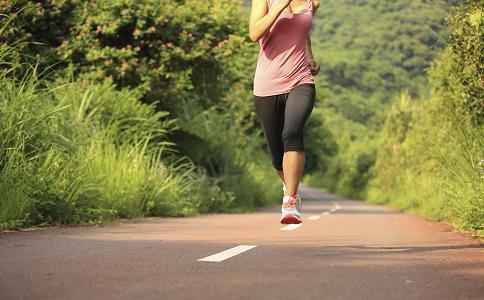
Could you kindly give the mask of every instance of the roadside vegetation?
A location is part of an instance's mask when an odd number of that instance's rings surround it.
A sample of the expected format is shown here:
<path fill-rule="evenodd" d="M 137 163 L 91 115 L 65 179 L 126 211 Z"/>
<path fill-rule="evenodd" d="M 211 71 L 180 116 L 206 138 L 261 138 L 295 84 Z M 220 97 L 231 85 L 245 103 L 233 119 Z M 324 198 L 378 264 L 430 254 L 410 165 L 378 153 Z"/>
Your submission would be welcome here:
<path fill-rule="evenodd" d="M 253 57 L 254 49 L 246 40 L 243 22 L 236 14 L 240 8 L 233 2 L 217 1 L 179 5 L 174 1 L 146 1 L 141 4 L 130 1 L 4 1 L 0 6 L 2 27 L 0 35 L 0 229 L 7 229 L 49 224 L 95 223 L 118 217 L 127 218 L 145 216 L 184 216 L 207 212 L 240 212 L 279 200 L 281 189 L 268 159 L 263 139 L 255 124 L 250 105 L 250 79 L 247 59 Z M 162 11 L 171 11 L 170 17 L 162 15 Z"/>
<path fill-rule="evenodd" d="M 453 224 L 456 228 L 474 232 L 481 237 L 484 235 L 484 90 L 483 85 L 484 17 L 482 1 L 471 1 L 465 6 L 457 8 L 447 17 L 447 21 L 452 30 L 448 46 L 435 62 L 430 71 L 432 93 L 430 97 L 415 102 L 408 94 L 403 93 L 399 101 L 393 104 L 385 123 L 383 131 L 378 135 L 378 151 L 377 160 L 371 171 L 373 176 L 368 185 L 368 200 L 378 203 L 388 203 L 393 207 L 421 214 L 437 220 L 444 220 Z"/>
<path fill-rule="evenodd" d="M 148 216 L 183 216 L 209 212 L 245 212 L 266 204 L 279 202 L 282 191 L 252 106 L 252 83 L 259 46 L 248 39 L 248 15 L 251 1 L 130 1 L 126 0 L 104 1 L 57 0 L 39 1 L 0 1 L 0 230 L 52 224 L 97 223 L 112 219 Z M 484 174 L 483 7 L 482 1 L 425 0 L 328 0 L 321 5 L 311 30 L 312 52 L 322 67 L 317 79 L 317 101 L 305 131 L 306 161 L 304 182 L 346 196 L 378 203 L 451 223 L 457 228 L 483 236 L 483 186 Z"/>

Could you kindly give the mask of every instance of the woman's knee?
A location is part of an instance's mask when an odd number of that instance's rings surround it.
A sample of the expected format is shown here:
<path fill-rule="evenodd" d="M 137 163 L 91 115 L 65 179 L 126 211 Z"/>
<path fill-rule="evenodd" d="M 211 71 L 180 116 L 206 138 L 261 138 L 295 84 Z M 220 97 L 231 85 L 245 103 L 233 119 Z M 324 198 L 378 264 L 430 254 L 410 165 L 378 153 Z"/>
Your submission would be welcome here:
<path fill-rule="evenodd" d="M 282 137 L 284 149 L 284 152 L 291 151 L 304 151 L 303 131 L 301 128 L 287 127 L 283 129 Z"/>

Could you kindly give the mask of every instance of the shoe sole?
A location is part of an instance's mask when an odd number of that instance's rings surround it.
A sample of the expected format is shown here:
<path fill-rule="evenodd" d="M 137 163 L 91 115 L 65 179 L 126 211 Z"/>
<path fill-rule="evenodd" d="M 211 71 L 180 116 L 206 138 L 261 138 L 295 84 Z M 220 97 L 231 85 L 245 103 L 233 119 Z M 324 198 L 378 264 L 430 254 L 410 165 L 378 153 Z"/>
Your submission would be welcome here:
<path fill-rule="evenodd" d="M 299 224 L 303 222 L 299 219 L 290 214 L 286 214 L 280 221 L 281 224 Z"/>

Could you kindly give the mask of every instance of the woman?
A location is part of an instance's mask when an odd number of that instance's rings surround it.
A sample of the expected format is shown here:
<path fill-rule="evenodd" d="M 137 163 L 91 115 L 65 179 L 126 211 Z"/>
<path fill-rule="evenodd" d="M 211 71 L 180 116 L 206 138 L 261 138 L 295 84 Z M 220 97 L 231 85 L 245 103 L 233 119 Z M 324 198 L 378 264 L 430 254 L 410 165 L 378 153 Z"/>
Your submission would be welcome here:
<path fill-rule="evenodd" d="M 250 39 L 255 42 L 259 40 L 260 50 L 254 80 L 253 99 L 257 118 L 263 130 L 272 159 L 272 164 L 282 180 L 284 194 L 282 204 L 280 222 L 284 224 L 301 223 L 301 199 L 297 192 L 300 179 L 302 175 L 305 160 L 303 138 L 303 128 L 314 106 L 316 95 L 314 77 L 319 71 L 319 65 L 313 59 L 309 34 L 312 24 L 312 19 L 320 3 L 314 0 L 253 0 L 249 28 Z"/>

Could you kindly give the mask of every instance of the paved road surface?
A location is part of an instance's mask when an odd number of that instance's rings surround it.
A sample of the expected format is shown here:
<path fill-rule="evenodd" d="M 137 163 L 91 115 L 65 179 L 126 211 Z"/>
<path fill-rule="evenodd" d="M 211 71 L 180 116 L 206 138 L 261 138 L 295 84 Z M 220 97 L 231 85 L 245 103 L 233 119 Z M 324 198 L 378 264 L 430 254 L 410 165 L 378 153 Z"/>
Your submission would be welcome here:
<path fill-rule="evenodd" d="M 157 218 L 99 227 L 53 228 L 0 234 L 0 299 L 264 299 L 484 299 L 484 248 L 482 243 L 460 234 L 449 232 L 446 225 L 378 206 L 334 196 L 319 189 L 300 187 L 303 201 L 303 225 L 286 227 L 278 223 L 280 207 L 270 207 L 251 214 L 211 214 L 188 218 Z"/>

